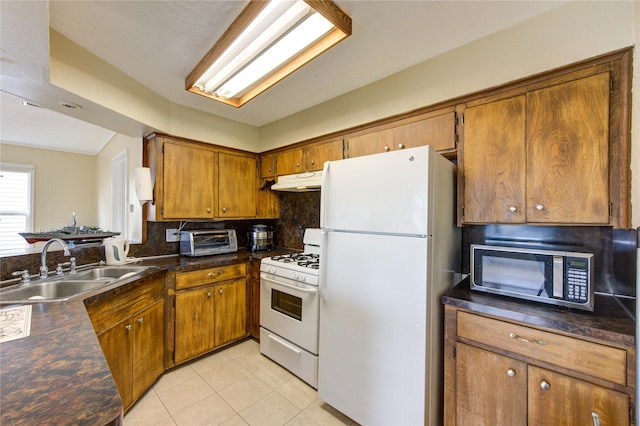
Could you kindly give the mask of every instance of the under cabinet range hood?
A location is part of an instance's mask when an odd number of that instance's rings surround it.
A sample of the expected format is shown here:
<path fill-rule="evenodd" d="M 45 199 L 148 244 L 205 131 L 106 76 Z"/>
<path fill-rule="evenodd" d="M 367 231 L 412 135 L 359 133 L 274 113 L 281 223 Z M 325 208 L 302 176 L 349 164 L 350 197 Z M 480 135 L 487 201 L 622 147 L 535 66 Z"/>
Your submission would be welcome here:
<path fill-rule="evenodd" d="M 314 172 L 309 172 L 289 175 L 277 176 L 277 182 L 270 189 L 278 191 L 298 192 L 320 191 L 323 177 L 323 171 L 316 171 Z"/>

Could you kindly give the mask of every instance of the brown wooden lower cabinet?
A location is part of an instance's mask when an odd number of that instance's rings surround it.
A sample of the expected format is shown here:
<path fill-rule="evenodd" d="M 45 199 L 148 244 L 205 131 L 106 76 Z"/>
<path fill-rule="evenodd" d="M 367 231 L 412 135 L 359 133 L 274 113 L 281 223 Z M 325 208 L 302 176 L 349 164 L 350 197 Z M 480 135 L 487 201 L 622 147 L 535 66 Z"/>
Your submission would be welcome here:
<path fill-rule="evenodd" d="M 251 265 L 251 278 L 249 281 L 249 292 L 248 296 L 249 302 L 248 304 L 249 308 L 249 332 L 251 336 L 259 340 L 260 336 L 260 259 L 253 259 Z"/>
<path fill-rule="evenodd" d="M 524 324 L 476 314 L 446 305 L 445 310 L 445 401 L 444 420 L 446 425 L 567 425 L 571 426 L 598 425 L 625 426 L 633 422 L 634 404 L 633 362 L 636 352 L 631 348 L 617 347 L 562 334 Z"/>
<path fill-rule="evenodd" d="M 201 355 L 214 349 L 247 336 L 247 264 L 230 265 L 174 274 L 175 290 L 174 363 L 178 364 Z"/>
<path fill-rule="evenodd" d="M 129 408 L 153 383 L 163 372 L 164 342 L 164 279 L 160 278 L 149 282 L 92 305 L 88 305 L 87 309 L 106 359 L 121 397 L 125 409 Z"/>

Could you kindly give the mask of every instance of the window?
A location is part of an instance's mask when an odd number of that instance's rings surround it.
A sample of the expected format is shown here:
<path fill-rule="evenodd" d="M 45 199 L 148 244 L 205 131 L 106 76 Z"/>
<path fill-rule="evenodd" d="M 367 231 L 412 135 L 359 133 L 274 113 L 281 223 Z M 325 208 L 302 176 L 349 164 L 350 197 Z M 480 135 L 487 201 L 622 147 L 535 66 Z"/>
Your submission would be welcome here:
<path fill-rule="evenodd" d="M 0 162 L 0 252 L 23 250 L 28 246 L 25 239 L 17 233 L 33 231 L 33 206 L 34 166 Z"/>

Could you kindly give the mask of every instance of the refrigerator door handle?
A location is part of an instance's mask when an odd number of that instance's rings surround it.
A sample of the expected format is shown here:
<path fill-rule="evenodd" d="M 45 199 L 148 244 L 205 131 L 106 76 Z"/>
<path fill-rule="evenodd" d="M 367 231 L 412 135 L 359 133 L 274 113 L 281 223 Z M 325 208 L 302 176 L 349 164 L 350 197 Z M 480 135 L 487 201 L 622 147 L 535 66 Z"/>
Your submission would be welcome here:
<path fill-rule="evenodd" d="M 326 290 L 326 275 L 327 253 L 327 241 L 328 233 L 324 228 L 321 231 L 322 238 L 321 245 L 321 251 L 319 277 L 319 292 L 321 300 L 325 300 Z M 325 162 L 325 167 L 327 164 Z"/>
<path fill-rule="evenodd" d="M 325 201 L 328 200 L 328 184 L 327 186 L 328 179 L 328 175 L 330 163 L 329 161 L 324 163 L 323 169 L 323 173 L 321 190 L 320 213 L 320 228 L 325 228 L 325 220 L 326 208 Z"/>

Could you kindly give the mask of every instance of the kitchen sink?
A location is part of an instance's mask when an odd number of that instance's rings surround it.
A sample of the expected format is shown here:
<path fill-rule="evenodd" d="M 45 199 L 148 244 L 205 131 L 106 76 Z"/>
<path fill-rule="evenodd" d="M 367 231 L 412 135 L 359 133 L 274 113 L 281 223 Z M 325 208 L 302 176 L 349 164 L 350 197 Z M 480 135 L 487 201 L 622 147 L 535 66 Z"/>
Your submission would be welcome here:
<path fill-rule="evenodd" d="M 122 279 L 138 274 L 150 268 L 149 267 L 141 266 L 100 266 L 88 270 L 80 271 L 73 275 L 65 276 L 65 280 L 88 280 L 111 281 Z"/>
<path fill-rule="evenodd" d="M 150 268 L 143 266 L 100 266 L 78 272 L 72 275 L 66 275 L 62 277 L 53 277 L 42 280 L 32 281 L 29 285 L 7 287 L 0 289 L 0 304 L 52 302 L 57 301 L 64 301 L 115 282 L 141 273 Z"/>
<path fill-rule="evenodd" d="M 0 303 L 4 304 L 11 303 L 34 303 L 46 301 L 60 301 L 67 300 L 72 297 L 106 285 L 110 282 L 100 281 L 62 280 L 50 280 L 52 281 L 35 282 L 26 286 L 7 288 L 0 291 Z"/>

